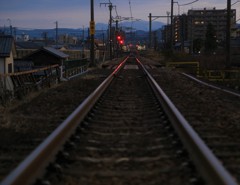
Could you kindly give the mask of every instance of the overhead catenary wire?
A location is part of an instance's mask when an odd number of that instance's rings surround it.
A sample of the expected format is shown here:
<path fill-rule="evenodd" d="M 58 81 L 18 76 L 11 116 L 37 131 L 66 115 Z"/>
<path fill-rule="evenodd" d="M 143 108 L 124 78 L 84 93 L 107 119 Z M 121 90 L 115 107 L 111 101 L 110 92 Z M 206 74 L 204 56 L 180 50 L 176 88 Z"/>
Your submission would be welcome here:
<path fill-rule="evenodd" d="M 129 0 L 129 4 L 130 14 L 131 23 L 131 27 L 130 28 L 132 33 L 133 25 L 133 17 L 131 4 L 131 0 Z"/>

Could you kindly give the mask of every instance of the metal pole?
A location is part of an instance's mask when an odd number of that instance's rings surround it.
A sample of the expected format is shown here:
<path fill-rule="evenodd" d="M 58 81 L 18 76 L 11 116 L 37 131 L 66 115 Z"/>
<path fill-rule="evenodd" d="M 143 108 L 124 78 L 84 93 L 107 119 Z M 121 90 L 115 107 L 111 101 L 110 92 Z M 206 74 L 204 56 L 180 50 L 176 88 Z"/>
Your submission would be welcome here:
<path fill-rule="evenodd" d="M 56 21 L 56 47 L 58 47 L 58 21 Z"/>
<path fill-rule="evenodd" d="M 149 13 L 149 48 L 153 47 L 152 46 L 152 15 L 153 14 Z"/>
<path fill-rule="evenodd" d="M 116 36 L 116 32 L 118 34 L 120 34 L 120 31 L 118 27 L 118 20 L 116 20 L 116 27 L 114 35 L 114 51 L 117 51 L 113 53 L 117 54 L 116 55 L 116 57 L 119 57 L 119 44 L 117 39 L 116 38 L 117 34 Z"/>
<path fill-rule="evenodd" d="M 110 2 L 109 8 L 110 14 L 110 18 L 109 22 L 110 20 L 109 27 L 110 27 L 109 30 L 109 38 L 110 36 L 109 40 L 110 54 L 110 58 L 112 61 L 112 56 L 113 58 L 112 53 L 112 9 L 113 7 L 111 3 Z"/>
<path fill-rule="evenodd" d="M 184 45 L 185 37 L 184 39 L 185 35 L 184 36 L 185 32 L 185 16 L 183 15 L 181 16 L 179 16 L 179 17 L 181 24 L 181 52 L 184 52 Z"/>
<path fill-rule="evenodd" d="M 90 62 L 92 66 L 95 66 L 95 62 L 94 47 L 94 34 L 93 30 L 90 34 L 91 43 L 90 52 Z M 94 21 L 94 0 L 91 0 L 91 23 L 95 22 Z"/>
<path fill-rule="evenodd" d="M 118 31 L 118 22 L 120 21 L 116 20 L 116 31 Z"/>
<path fill-rule="evenodd" d="M 85 38 L 84 29 L 85 29 L 83 24 L 82 37 L 82 58 L 85 58 L 84 49 L 84 36 Z"/>
<path fill-rule="evenodd" d="M 226 56 L 226 67 L 230 67 L 231 63 L 231 0 L 227 0 L 227 17 L 226 32 L 226 53 L 227 51 Z"/>
<path fill-rule="evenodd" d="M 173 4 L 174 4 L 173 0 L 171 0 L 171 31 L 170 35 L 171 41 L 171 51 L 173 51 L 174 38 L 173 38 L 174 36 L 173 31 L 174 33 L 173 27 L 174 29 L 173 24 L 174 26 L 173 21 Z"/>

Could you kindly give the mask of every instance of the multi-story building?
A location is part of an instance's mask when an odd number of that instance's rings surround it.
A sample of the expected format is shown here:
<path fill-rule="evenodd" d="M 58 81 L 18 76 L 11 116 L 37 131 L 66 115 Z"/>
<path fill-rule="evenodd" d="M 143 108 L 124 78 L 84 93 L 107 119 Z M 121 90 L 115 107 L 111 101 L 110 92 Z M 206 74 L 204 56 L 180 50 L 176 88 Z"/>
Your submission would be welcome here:
<path fill-rule="evenodd" d="M 220 42 L 226 40 L 227 18 L 227 10 L 225 9 L 215 9 L 217 8 L 209 9 L 206 8 L 202 9 L 192 9 L 188 11 L 188 40 L 203 39 L 204 41 L 208 24 L 211 23 L 215 29 L 217 42 Z M 236 10 L 232 8 L 231 13 L 231 34 L 232 36 L 236 27 Z"/>
<path fill-rule="evenodd" d="M 216 34 L 216 41 L 219 43 L 224 42 L 226 39 L 227 21 L 227 10 L 225 9 L 218 9 L 214 8 L 210 9 L 205 8 L 203 9 L 193 9 L 189 10 L 187 15 L 184 14 L 179 16 L 174 17 L 173 22 L 173 29 L 174 43 L 175 49 L 179 49 L 183 50 L 184 47 L 191 47 L 188 49 L 193 49 L 193 46 L 194 40 L 200 40 L 204 41 L 206 37 L 206 33 L 208 24 L 211 23 L 213 26 L 215 30 Z M 236 10 L 232 9 L 231 12 L 231 35 L 232 37 L 236 36 L 237 32 L 236 31 Z M 168 30 L 164 30 L 170 32 L 170 30 L 172 29 Z"/>
<path fill-rule="evenodd" d="M 173 21 L 174 23 L 174 29 L 173 27 L 174 33 L 173 32 L 175 47 L 179 48 L 184 49 L 184 45 L 186 45 L 185 43 L 188 39 L 188 16 L 186 14 L 182 14 L 184 15 L 174 17 Z"/>
<path fill-rule="evenodd" d="M 162 40 L 163 47 L 170 47 L 171 39 L 171 25 L 166 25 L 163 27 L 162 34 L 162 39 L 163 41 Z"/>

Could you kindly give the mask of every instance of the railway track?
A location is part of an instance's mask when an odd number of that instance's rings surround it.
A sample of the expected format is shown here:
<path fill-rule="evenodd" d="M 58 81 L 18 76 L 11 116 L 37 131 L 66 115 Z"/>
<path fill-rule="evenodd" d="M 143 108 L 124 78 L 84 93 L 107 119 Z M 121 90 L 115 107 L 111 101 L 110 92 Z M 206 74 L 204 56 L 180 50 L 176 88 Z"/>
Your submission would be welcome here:
<path fill-rule="evenodd" d="M 239 94 L 204 83 L 191 77 L 189 81 L 189 75 L 176 73 L 175 74 L 168 71 L 167 73 L 163 72 L 158 76 L 154 76 L 156 81 L 161 86 L 188 121 L 189 123 L 204 141 L 225 167 L 236 178 L 239 183 L 240 181 L 240 161 L 239 148 L 240 144 L 238 136 L 239 132 Z M 163 81 L 173 81 L 170 88 L 167 86 L 170 86 Z M 218 108 L 223 106 L 224 110 Z M 158 72 L 155 71 L 155 75 L 160 73 Z M 153 69 L 150 74 L 154 74 Z M 177 82 L 173 80 L 178 79 Z M 185 100 L 183 102 L 179 99 Z M 179 84 L 183 84 L 180 87 Z M 211 102 L 211 105 L 208 103 Z"/>
<path fill-rule="evenodd" d="M 93 184 L 101 185 L 108 184 L 201 184 L 233 184 L 237 184 L 232 177 L 215 157 L 208 148 L 188 124 L 143 66 L 139 60 L 134 57 L 127 57 L 116 69 L 66 120 L 23 162 L 1 183 L 1 185 L 10 184 Z"/>

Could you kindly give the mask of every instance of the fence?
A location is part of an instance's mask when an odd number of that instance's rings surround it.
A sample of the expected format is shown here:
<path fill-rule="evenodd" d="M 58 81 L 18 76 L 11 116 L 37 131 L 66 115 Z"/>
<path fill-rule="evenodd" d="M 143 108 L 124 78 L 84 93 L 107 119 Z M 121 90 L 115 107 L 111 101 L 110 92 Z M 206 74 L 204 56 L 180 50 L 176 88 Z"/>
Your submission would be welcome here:
<path fill-rule="evenodd" d="M 223 82 L 234 81 L 240 82 L 240 69 L 235 69 L 231 70 L 208 70 L 204 71 L 204 77 L 210 81 L 219 81 Z"/>
<path fill-rule="evenodd" d="M 31 91 L 43 88 L 47 86 L 51 86 L 53 84 L 57 83 L 60 79 L 60 69 L 59 65 L 54 65 L 46 67 L 32 70 L 28 71 L 14 73 L 8 74 L 0 75 L 0 103 L 4 104 L 14 97 L 21 98 L 27 94 Z"/>
<path fill-rule="evenodd" d="M 63 64 L 64 67 L 63 72 L 63 77 L 67 79 L 69 79 L 77 75 L 79 75 L 87 71 L 87 69 L 89 65 L 89 61 L 86 59 L 80 59 L 82 60 L 77 60 L 65 61 Z"/>
<path fill-rule="evenodd" d="M 5 104 L 14 97 L 21 98 L 29 93 L 29 92 L 47 87 L 57 83 L 61 80 L 60 77 L 62 77 L 66 79 L 70 79 L 87 71 L 89 65 L 89 61 L 86 59 L 79 60 L 65 61 L 62 66 L 56 65 L 40 68 L 28 71 L 14 73 L 2 75 L 0 73 L 0 104 Z"/>
<path fill-rule="evenodd" d="M 200 72 L 199 62 L 167 62 L 166 65 L 166 67 L 177 68 L 182 69 L 183 73 L 184 72 L 198 76 L 201 74 L 199 74 Z"/>

